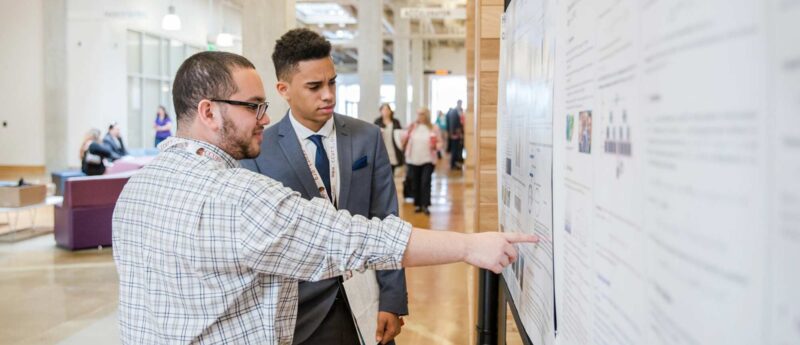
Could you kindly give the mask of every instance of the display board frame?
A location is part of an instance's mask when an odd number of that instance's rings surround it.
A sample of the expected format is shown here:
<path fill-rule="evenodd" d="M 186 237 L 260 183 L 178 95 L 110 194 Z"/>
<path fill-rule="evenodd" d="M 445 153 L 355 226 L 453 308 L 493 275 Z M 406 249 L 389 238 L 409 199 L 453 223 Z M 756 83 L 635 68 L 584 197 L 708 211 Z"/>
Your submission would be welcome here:
<path fill-rule="evenodd" d="M 518 330 L 523 345 L 537 345 L 530 338 L 521 321 L 518 309 L 510 295 L 510 291 L 504 278 L 500 274 L 500 286 L 498 300 L 499 298 L 498 323 L 498 339 L 497 343 L 505 345 L 507 342 L 507 317 L 508 313 L 507 310 L 511 310 L 512 317 Z"/>

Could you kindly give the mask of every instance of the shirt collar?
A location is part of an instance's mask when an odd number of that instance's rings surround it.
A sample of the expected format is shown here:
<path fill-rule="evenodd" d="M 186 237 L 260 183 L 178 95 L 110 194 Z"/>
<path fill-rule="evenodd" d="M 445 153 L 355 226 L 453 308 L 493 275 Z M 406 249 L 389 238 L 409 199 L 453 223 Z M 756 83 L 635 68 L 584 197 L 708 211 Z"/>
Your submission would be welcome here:
<path fill-rule="evenodd" d="M 159 150 L 163 152 L 173 149 L 186 150 L 199 155 L 201 151 L 203 156 L 223 164 L 228 168 L 235 168 L 240 167 L 240 163 L 222 149 L 210 143 L 193 139 L 174 136 L 168 138 L 158 145 Z"/>
<path fill-rule="evenodd" d="M 334 125 L 333 116 L 327 121 L 319 131 L 314 132 L 303 125 L 292 115 L 291 108 L 286 116 L 290 116 L 290 121 L 295 132 L 298 138 L 302 140 L 307 138 L 312 135 L 320 135 L 326 138 L 331 137 L 334 133 Z"/>

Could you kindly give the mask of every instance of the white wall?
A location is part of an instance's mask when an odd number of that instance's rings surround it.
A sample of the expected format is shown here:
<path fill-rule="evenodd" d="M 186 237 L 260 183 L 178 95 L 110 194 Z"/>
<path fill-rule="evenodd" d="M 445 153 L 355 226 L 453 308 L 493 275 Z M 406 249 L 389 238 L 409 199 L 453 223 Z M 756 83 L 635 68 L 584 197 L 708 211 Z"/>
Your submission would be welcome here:
<path fill-rule="evenodd" d="M 109 123 L 115 121 L 120 123 L 124 132 L 127 127 L 126 69 L 125 32 L 125 28 L 105 20 L 76 20 L 68 17 L 67 28 L 67 107 L 66 111 L 67 121 L 67 148 L 78 148 L 85 132 L 90 128 L 97 128 L 105 132 Z M 80 166 L 77 155 L 69 155 L 69 166 Z M 117 42 L 121 36 L 123 43 Z"/>
<path fill-rule="evenodd" d="M 0 5 L 3 9 L 0 13 L 0 45 L 4 51 L 0 55 L 0 102 L 3 106 L 0 116 L 0 165 L 44 165 L 44 85 L 43 16 L 41 0 L 21 1 L 1 0 Z M 7 127 L 2 127 L 2 122 L 7 122 Z"/>
<path fill-rule="evenodd" d="M 450 70 L 452 75 L 466 75 L 466 50 L 463 48 L 439 47 L 432 47 L 429 55 L 430 59 L 426 60 L 425 64 L 425 68 L 429 70 L 442 69 Z"/>

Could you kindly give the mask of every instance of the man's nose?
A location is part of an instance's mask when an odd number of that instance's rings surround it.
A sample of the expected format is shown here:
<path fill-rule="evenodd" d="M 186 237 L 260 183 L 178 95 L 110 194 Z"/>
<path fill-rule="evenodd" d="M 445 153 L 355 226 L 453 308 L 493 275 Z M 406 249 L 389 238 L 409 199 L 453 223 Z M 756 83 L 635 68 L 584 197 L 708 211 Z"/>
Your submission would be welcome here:
<path fill-rule="evenodd" d="M 335 95 L 335 86 L 328 86 L 324 88 L 323 87 L 322 95 L 322 99 L 327 101 L 330 100 L 334 99 Z"/>

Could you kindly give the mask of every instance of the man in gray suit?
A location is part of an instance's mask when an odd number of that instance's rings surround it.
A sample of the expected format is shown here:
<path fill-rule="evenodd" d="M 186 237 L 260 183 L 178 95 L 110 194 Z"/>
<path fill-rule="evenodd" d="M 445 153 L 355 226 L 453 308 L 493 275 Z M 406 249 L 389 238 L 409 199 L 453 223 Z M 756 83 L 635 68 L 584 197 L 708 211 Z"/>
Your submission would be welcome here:
<path fill-rule="evenodd" d="M 308 29 L 295 29 L 286 33 L 278 40 L 272 57 L 278 78 L 277 89 L 291 108 L 284 118 L 264 132 L 261 154 L 255 159 L 242 161 L 243 167 L 268 176 L 301 193 L 304 198 L 324 197 L 340 209 L 345 209 L 355 215 L 383 218 L 398 211 L 397 199 L 392 170 L 379 128 L 375 125 L 339 114 L 334 114 L 336 83 L 336 73 L 330 54 L 332 45 L 322 37 Z M 336 344 L 351 345 L 359 343 L 357 331 L 345 296 L 341 277 L 315 282 L 301 282 L 299 286 L 299 304 L 293 344 Z M 407 315 L 407 296 L 404 270 L 376 271 L 380 292 L 377 334 L 362 334 L 364 341 L 371 345 L 376 338 L 382 344 L 392 344 L 403 323 L 401 316 Z"/>

